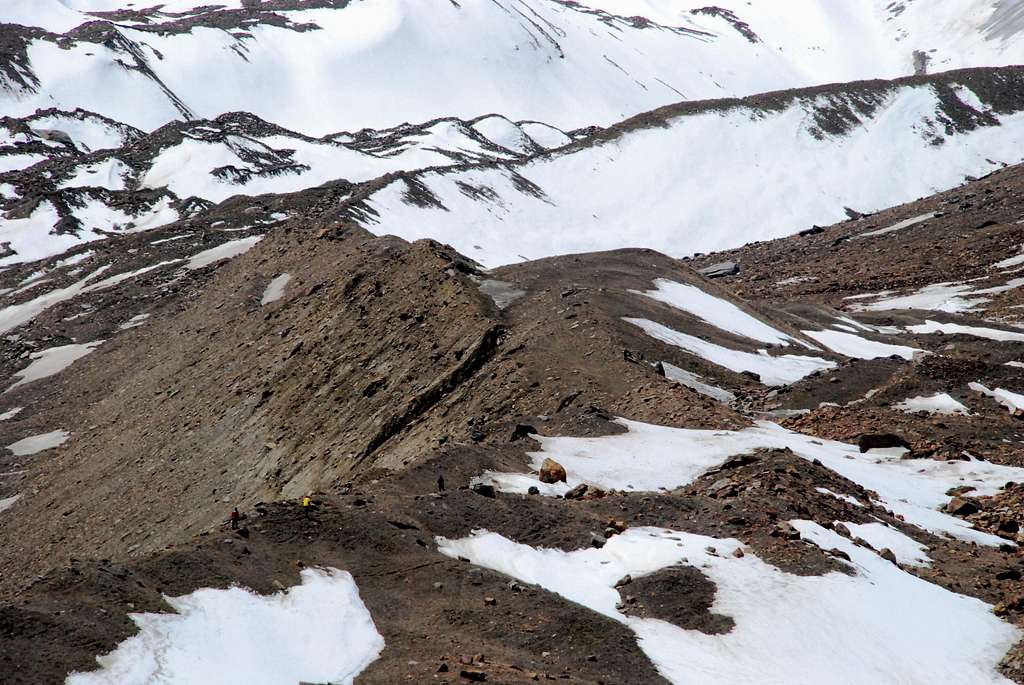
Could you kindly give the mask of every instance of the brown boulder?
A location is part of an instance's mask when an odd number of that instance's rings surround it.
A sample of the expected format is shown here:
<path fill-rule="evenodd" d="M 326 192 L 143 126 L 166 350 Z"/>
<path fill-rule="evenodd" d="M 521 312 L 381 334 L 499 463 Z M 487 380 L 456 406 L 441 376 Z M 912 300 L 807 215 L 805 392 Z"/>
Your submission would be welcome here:
<path fill-rule="evenodd" d="M 955 515 L 964 516 L 969 516 L 979 511 L 978 506 L 973 502 L 967 499 L 960 497 L 954 497 L 946 506 L 947 511 Z"/>
<path fill-rule="evenodd" d="M 582 499 L 587 494 L 588 486 L 581 483 L 564 494 L 564 499 Z"/>
<path fill-rule="evenodd" d="M 539 479 L 541 482 L 551 484 L 559 482 L 566 482 L 567 478 L 567 474 L 565 469 L 562 465 L 550 458 L 545 458 L 542 464 L 539 474 Z"/>

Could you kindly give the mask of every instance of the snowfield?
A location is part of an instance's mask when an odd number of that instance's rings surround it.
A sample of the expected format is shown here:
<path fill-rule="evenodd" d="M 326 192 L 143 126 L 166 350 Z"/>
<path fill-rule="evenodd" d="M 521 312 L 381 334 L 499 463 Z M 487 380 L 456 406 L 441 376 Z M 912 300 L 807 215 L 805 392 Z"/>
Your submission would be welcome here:
<path fill-rule="evenodd" d="M 335 569 L 303 569 L 302 584 L 266 598 L 244 588 L 200 589 L 188 595 L 164 598 L 177 614 L 131 614 L 140 632 L 120 644 L 112 653 L 97 657 L 98 671 L 73 673 L 66 679 L 66 685 L 189 685 L 215 683 L 226 685 L 296 685 L 300 683 L 328 683 L 347 685 L 377 657 L 385 645 L 349 573 Z"/>
<path fill-rule="evenodd" d="M 942 122 L 948 118 L 935 85 L 896 85 L 865 95 L 803 95 L 766 107 L 742 102 L 685 109 L 665 116 L 664 126 L 639 125 L 611 138 L 509 167 L 424 172 L 415 176 L 418 189 L 399 178 L 369 197 L 366 210 L 353 208 L 354 217 L 376 234 L 394 234 L 410 240 L 430 237 L 449 244 L 488 267 L 561 254 L 639 247 L 651 248 L 676 257 L 737 247 L 749 242 L 791 235 L 814 224 L 827 225 L 846 219 L 844 206 L 870 212 L 958 185 L 967 175 L 979 175 L 999 167 L 991 162 L 1017 163 L 1024 158 L 1024 113 L 995 114 L 969 109 L 977 117 L 994 117 L 1000 124 L 949 132 Z M 816 116 L 831 117 L 839 107 L 849 107 L 855 120 L 840 130 L 821 130 Z M 949 95 L 960 109 L 971 106 Z"/>
<path fill-rule="evenodd" d="M 717 3 L 748 24 L 752 40 L 725 17 L 690 11 L 708 6 L 696 0 L 587 0 L 578 5 L 545 0 L 364 0 L 333 8 L 309 8 L 279 12 L 291 25 L 246 24 L 247 39 L 202 24 L 184 32 L 139 31 L 126 19 L 116 24 L 117 42 L 72 42 L 63 49 L 44 37 L 29 41 L 28 67 L 41 85 L 32 89 L 13 82 L 0 91 L 0 109 L 18 117 L 42 107 L 84 108 L 149 131 L 180 116 L 211 117 L 229 111 L 248 111 L 285 126 L 314 135 L 451 116 L 468 118 L 497 111 L 512 118 L 544 121 L 565 129 L 605 124 L 673 102 L 735 96 L 826 83 L 905 76 L 920 69 L 918 53 L 926 54 L 928 70 L 1024 63 L 1024 41 L 1019 40 L 1021 23 L 1011 3 L 980 0 L 936 0 L 899 9 L 883 0 L 848 3 L 808 0 Z M 106 0 L 9 0 L 0 7 L 0 20 L 64 32 L 95 18 L 86 14 L 122 6 Z M 175 11 L 188 11 L 205 3 L 194 0 L 166 3 L 149 21 L 167 25 Z M 638 15 L 666 25 L 636 23 L 624 18 Z M 151 69 L 155 79 L 142 70 L 120 68 L 118 61 Z M 232 0 L 215 4 L 237 9 L 241 4 Z"/>
<path fill-rule="evenodd" d="M 10 243 L 12 253 L 0 258 L 0 266 L 45 259 L 84 243 L 105 238 L 108 234 L 149 230 L 180 219 L 176 201 L 193 197 L 218 203 L 234 196 L 295 192 L 340 179 L 358 183 L 395 172 L 476 162 L 511 161 L 572 141 L 564 132 L 537 122 L 515 123 L 495 114 L 471 123 L 448 119 L 378 131 L 367 130 L 317 139 L 287 131 L 245 115 L 176 125 L 152 136 L 79 112 L 30 117 L 26 122 L 35 135 L 17 134 L 10 144 L 31 146 L 52 142 L 40 136 L 46 131 L 63 135 L 80 151 L 94 146 L 126 146 L 93 154 L 69 169 L 64 163 L 71 155 L 65 145 L 57 145 L 49 162 L 33 172 L 35 181 L 53 186 L 54 195 L 36 204 L 28 216 L 0 217 L 0 241 Z M 49 159 L 36 153 L 0 155 L 0 175 L 23 165 Z M 17 184 L 0 184 L 4 197 L 18 198 Z M 71 231 L 60 219 L 76 218 L 80 226 Z M 137 191 L 160 190 L 158 194 L 140 198 Z M 56 128 L 32 128 L 43 122 Z M 5 176 L 18 183 L 23 177 Z M 137 206 L 129 213 L 125 205 Z M 133 167 L 122 161 L 131 158 Z"/>
<path fill-rule="evenodd" d="M 780 571 L 748 551 L 738 559 L 732 553 L 743 546 L 735 539 L 721 539 L 658 528 L 631 528 L 609 539 L 603 548 L 568 551 L 530 547 L 483 530 L 459 540 L 437 539 L 439 551 L 452 558 L 463 558 L 526 583 L 535 584 L 629 627 L 636 635 L 638 644 L 668 681 L 677 685 L 701 685 L 783 683 L 790 685 L 863 685 L 867 683 L 947 683 L 951 676 L 976 685 L 1010 685 L 995 669 L 1003 655 L 1022 636 L 1018 629 L 994 616 L 986 603 L 951 592 L 909 574 L 849 540 L 810 521 L 792 521 L 806 539 L 824 549 L 838 549 L 850 555 L 852 575 L 832 572 L 822 576 L 797 576 Z M 709 611 L 732 618 L 735 624 L 729 632 L 717 635 L 683 629 L 664 621 L 626 616 L 616 609 L 621 597 L 614 584 L 627 575 L 639 577 L 681 564 L 695 567 L 715 584 L 714 602 Z"/>

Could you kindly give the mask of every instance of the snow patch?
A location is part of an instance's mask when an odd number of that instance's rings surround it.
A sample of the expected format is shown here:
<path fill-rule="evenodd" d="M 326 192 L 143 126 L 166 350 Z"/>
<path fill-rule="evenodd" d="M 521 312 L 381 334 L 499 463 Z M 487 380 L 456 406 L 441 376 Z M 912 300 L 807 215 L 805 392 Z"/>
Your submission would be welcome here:
<path fill-rule="evenodd" d="M 5 421 L 11 419 L 23 410 L 23 407 L 15 407 L 5 412 L 0 413 L 0 421 Z"/>
<path fill-rule="evenodd" d="M 712 295 L 693 285 L 675 282 L 667 279 L 659 278 L 654 281 L 655 289 L 646 291 L 631 290 L 630 292 L 651 298 L 688 313 L 724 331 L 765 343 L 785 346 L 789 344 L 792 338 L 743 310 L 734 303 Z"/>
<path fill-rule="evenodd" d="M 663 342 L 683 349 L 710 362 L 738 373 L 745 371 L 756 373 L 764 384 L 771 386 L 786 385 L 797 381 L 815 372 L 836 367 L 835 363 L 821 358 L 792 355 L 770 356 L 765 349 L 754 353 L 730 349 L 674 330 L 663 325 L 646 319 L 624 318 L 625 321 L 639 327 L 652 337 Z"/>
<path fill-rule="evenodd" d="M 70 437 L 70 433 L 63 430 L 57 430 L 43 434 L 28 437 L 6 446 L 6 449 L 10 450 L 15 456 L 28 456 L 60 446 Z"/>
<path fill-rule="evenodd" d="M 831 330 L 812 331 L 804 330 L 803 333 L 824 345 L 836 353 L 849 357 L 861 359 L 872 359 L 896 356 L 909 360 L 922 351 L 917 348 L 883 343 L 864 338 L 853 333 Z"/>
<path fill-rule="evenodd" d="M 1024 265 L 1024 251 L 1022 254 L 1003 260 L 994 264 L 993 267 L 999 269 L 1007 269 L 1022 265 Z"/>
<path fill-rule="evenodd" d="M 140 326 L 150 317 L 150 313 L 142 313 L 132 317 L 125 322 L 119 325 L 118 330 L 126 330 Z"/>
<path fill-rule="evenodd" d="M 884 235 L 914 226 L 936 216 L 936 212 L 931 212 L 907 219 L 889 227 L 859 234 L 856 238 L 874 237 Z"/>
<path fill-rule="evenodd" d="M 1024 333 L 1019 333 L 989 328 L 964 325 L 952 323 L 942 323 L 928 319 L 924 324 L 908 326 L 906 330 L 918 334 L 930 334 L 939 332 L 952 335 L 960 334 L 983 338 L 996 341 L 1024 341 Z"/>
<path fill-rule="evenodd" d="M 666 362 L 661 362 L 666 378 L 679 383 L 701 394 L 726 404 L 735 400 L 736 396 L 730 392 L 704 382 L 703 377 Z"/>
<path fill-rule="evenodd" d="M 101 670 L 70 674 L 65 685 L 149 685 L 157 683 L 217 683 L 225 685 L 296 685 L 300 683 L 333 683 L 351 685 L 355 677 L 380 655 L 384 644 L 350 574 L 333 568 L 302 570 L 302 584 L 275 595 L 261 596 L 245 588 L 214 589 L 204 588 L 184 596 L 164 598 L 177 614 L 130 614 L 140 633 L 122 642 L 113 652 L 97 658 Z"/>
<path fill-rule="evenodd" d="M 980 383 L 973 382 L 968 384 L 968 387 L 978 393 L 991 397 L 1008 409 L 1012 413 L 1016 411 L 1024 411 L 1024 395 L 1016 393 L 1000 388 L 992 390 Z"/>
<path fill-rule="evenodd" d="M 261 305 L 267 305 L 280 299 L 284 294 L 287 285 L 292 278 L 290 274 L 286 273 L 282 273 L 271 280 L 267 286 L 261 299 Z"/>
<path fill-rule="evenodd" d="M 927 548 L 903 533 L 885 524 L 878 522 L 863 524 L 848 522 L 842 522 L 855 538 L 861 538 L 877 551 L 887 548 L 893 552 L 897 562 L 912 566 L 923 567 L 931 565 L 931 560 L 927 554 Z"/>
<path fill-rule="evenodd" d="M 203 251 L 192 256 L 183 267 L 190 270 L 195 270 L 203 268 L 221 260 L 230 259 L 245 253 L 261 240 L 263 236 L 252 236 L 245 238 L 226 242 L 213 248 Z"/>
<path fill-rule="evenodd" d="M 15 376 L 18 380 L 4 392 L 9 392 L 21 386 L 59 373 L 81 358 L 85 356 L 102 344 L 105 340 L 100 340 L 83 344 L 76 344 L 54 347 L 30 354 L 31 363 L 26 368 L 16 372 Z"/>
<path fill-rule="evenodd" d="M 854 497 L 849 495 L 834 492 L 828 488 L 820 487 L 816 487 L 814 491 L 828 495 L 841 500 L 858 507 L 863 508 L 864 504 Z"/>
<path fill-rule="evenodd" d="M 900 403 L 893 405 L 893 408 L 907 412 L 915 412 L 922 411 L 934 414 L 941 414 L 945 415 L 960 414 L 966 415 L 970 413 L 967 407 L 946 393 L 938 393 L 930 396 L 918 396 L 907 399 Z"/>

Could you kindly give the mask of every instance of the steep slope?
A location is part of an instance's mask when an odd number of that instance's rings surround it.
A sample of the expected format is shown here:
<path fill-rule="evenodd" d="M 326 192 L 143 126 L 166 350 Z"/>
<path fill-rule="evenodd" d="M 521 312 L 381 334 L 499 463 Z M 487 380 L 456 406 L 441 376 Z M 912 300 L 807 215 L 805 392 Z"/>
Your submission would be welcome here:
<path fill-rule="evenodd" d="M 892 78 L 922 71 L 930 61 L 937 70 L 1018 63 L 1024 59 L 1012 2 L 945 0 L 941 3 L 859 3 L 853 9 L 818 0 L 787 3 L 733 3 L 720 8 L 691 3 L 580 3 L 557 0 L 361 0 L 278 1 L 271 4 L 229 3 L 204 7 L 199 2 L 178 2 L 147 9 L 118 9 L 116 2 L 5 2 L 0 19 L 37 28 L 4 28 L 9 50 L 1 69 L 4 85 L 0 102 L 8 115 L 24 116 L 38 108 L 87 109 L 148 131 L 181 116 L 211 119 L 227 111 L 246 111 L 288 128 L 316 136 L 368 126 L 381 128 L 448 115 L 466 119 L 496 111 L 512 119 L 537 119 L 565 129 L 610 124 L 634 114 L 684 99 L 699 100 L 866 78 Z M 669 25 L 625 17 L 646 13 Z"/>
<path fill-rule="evenodd" d="M 487 266 L 574 252 L 643 245 L 677 257 L 782 236 L 847 217 L 848 210 L 871 211 L 948 188 L 965 179 L 1020 161 L 1024 131 L 1024 69 L 1014 67 L 957 72 L 885 82 L 867 82 L 762 95 L 745 99 L 674 105 L 631 119 L 577 144 L 519 164 L 432 171 L 400 177 L 365 197 L 353 197 L 346 215 L 374 232 L 400 235 L 410 240 L 428 236 L 446 242 Z"/>

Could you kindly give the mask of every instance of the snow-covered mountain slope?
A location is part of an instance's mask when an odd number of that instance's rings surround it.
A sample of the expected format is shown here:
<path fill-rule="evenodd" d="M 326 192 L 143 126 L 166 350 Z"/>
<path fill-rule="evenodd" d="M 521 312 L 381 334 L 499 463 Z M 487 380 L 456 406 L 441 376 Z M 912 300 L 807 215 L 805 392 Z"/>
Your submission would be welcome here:
<path fill-rule="evenodd" d="M 783 236 L 846 218 L 846 207 L 863 212 L 905 202 L 1024 159 L 1024 69 L 1011 67 L 772 94 L 745 99 L 668 107 L 628 121 L 590 139 L 519 164 L 429 171 L 398 179 L 348 206 L 347 214 L 378 234 L 394 234 L 410 239 L 429 237 L 446 242 L 488 266 L 567 253 L 642 246 L 681 256 Z"/>
<path fill-rule="evenodd" d="M 1016 3 L 975 0 L 842 3 L 822 0 L 727 2 L 719 9 L 688 0 L 461 0 L 284 0 L 263 6 L 229 0 L 203 8 L 199 0 L 182 0 L 148 9 L 126 9 L 111 0 L 15 0 L 0 7 L 0 20 L 34 28 L 2 27 L 7 51 L 0 58 L 0 109 L 19 117 L 41 108 L 87 109 L 149 131 L 174 118 L 212 118 L 229 111 L 247 111 L 289 128 L 315 135 L 370 126 L 381 128 L 443 116 L 472 117 L 497 111 L 513 119 L 538 119 L 566 129 L 602 125 L 679 100 L 742 96 L 764 91 L 867 78 L 892 78 L 921 71 L 1024 62 L 1024 41 L 1018 40 L 1021 23 Z"/>
<path fill-rule="evenodd" d="M 514 123 L 495 114 L 467 122 L 450 118 L 380 131 L 369 129 L 319 139 L 296 133 L 243 113 L 224 115 L 212 121 L 177 122 L 149 134 L 84 111 L 45 110 L 25 119 L 0 119 L 0 225 L 0 266 L 46 258 L 109 233 L 146 230 L 190 215 L 235 195 L 293 192 L 337 180 L 360 182 L 398 171 L 497 161 L 514 161 L 572 141 L 568 134 L 539 122 Z"/>
<path fill-rule="evenodd" d="M 968 65 L 998 66 L 1021 62 L 1019 34 L 1024 27 L 1024 16 L 1019 0 L 863 0 L 856 2 L 805 0 L 770 2 L 763 0 L 716 0 L 712 6 L 701 0 L 584 0 L 586 5 L 620 15 L 642 17 L 666 26 L 693 26 L 723 34 L 730 27 L 761 48 L 760 57 L 773 53 L 813 80 L 832 73 L 835 80 L 855 80 L 864 76 L 864 69 L 874 69 L 876 75 L 901 74 L 912 64 L 916 72 L 949 70 Z"/>

